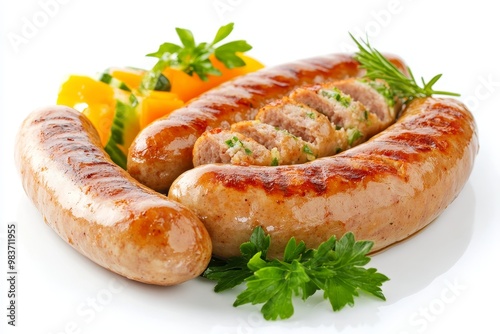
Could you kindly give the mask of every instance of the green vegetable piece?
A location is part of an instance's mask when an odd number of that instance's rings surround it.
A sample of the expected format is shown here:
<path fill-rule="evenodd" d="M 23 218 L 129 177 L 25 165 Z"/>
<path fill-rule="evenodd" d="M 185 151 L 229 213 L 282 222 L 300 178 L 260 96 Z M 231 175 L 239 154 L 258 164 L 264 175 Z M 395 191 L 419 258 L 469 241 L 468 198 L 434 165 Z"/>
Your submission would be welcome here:
<path fill-rule="evenodd" d="M 160 74 L 156 82 L 154 89 L 156 91 L 162 91 L 169 92 L 171 89 L 171 84 L 169 80 L 165 75 L 161 74 Z"/>
<path fill-rule="evenodd" d="M 137 105 L 137 98 L 132 94 L 130 94 L 128 101 L 118 97 L 116 101 L 115 114 L 112 121 L 110 137 L 104 148 L 114 162 L 124 169 L 126 169 L 127 163 L 127 157 L 120 147 L 125 144 L 125 132 L 130 128 L 138 128 L 138 116 L 135 108 Z"/>
<path fill-rule="evenodd" d="M 106 73 L 102 73 L 99 77 L 98 80 L 107 84 L 113 87 L 126 91 L 130 92 L 131 90 L 125 83 L 115 78 L 111 75 L 109 73 L 105 72 Z"/>

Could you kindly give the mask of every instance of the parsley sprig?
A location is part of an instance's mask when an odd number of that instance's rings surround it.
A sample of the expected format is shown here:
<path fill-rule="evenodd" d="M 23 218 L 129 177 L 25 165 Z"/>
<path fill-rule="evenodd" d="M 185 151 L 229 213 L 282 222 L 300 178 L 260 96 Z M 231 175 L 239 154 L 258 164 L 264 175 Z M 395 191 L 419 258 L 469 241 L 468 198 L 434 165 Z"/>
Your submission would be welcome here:
<path fill-rule="evenodd" d="M 245 304 L 264 304 L 260 310 L 266 320 L 286 319 L 291 317 L 294 313 L 293 302 L 293 296 L 299 296 L 305 300 L 319 290 L 323 290 L 324 299 L 328 299 L 334 311 L 339 311 L 347 305 L 354 306 L 354 297 L 359 296 L 359 291 L 364 291 L 380 299 L 385 300 L 380 286 L 389 279 L 374 268 L 367 269 L 363 267 L 371 260 L 367 255 L 374 243 L 370 241 L 355 241 L 354 235 L 349 232 L 338 240 L 334 236 L 323 243 L 316 249 L 307 249 L 303 241 L 298 242 L 292 237 L 286 246 L 282 260 L 274 259 L 267 259 L 267 252 L 271 243 L 270 236 L 265 234 L 261 227 L 257 227 L 253 232 L 249 242 L 244 243 L 240 246 L 241 256 L 230 258 L 226 261 L 213 260 L 202 276 L 218 282 L 213 291 L 220 292 L 232 288 L 244 282 L 247 288 L 238 295 L 233 305 L 238 306 Z"/>
<path fill-rule="evenodd" d="M 362 68 L 366 69 L 365 77 L 373 80 L 380 79 L 384 80 L 388 84 L 395 95 L 404 103 L 418 97 L 427 97 L 435 94 L 439 95 L 460 96 L 460 94 L 451 92 L 434 90 L 432 86 L 441 78 L 442 74 L 435 75 L 432 79 L 427 82 L 421 77 L 422 87 L 417 83 L 410 68 L 407 67 L 409 77 L 403 73 L 377 50 L 372 47 L 369 43 L 362 40 L 360 42 L 350 33 L 351 37 L 356 44 L 359 50 L 355 55 L 355 59 L 360 63 Z"/>
<path fill-rule="evenodd" d="M 193 34 L 190 30 L 182 28 L 175 28 L 182 45 L 167 42 L 160 45 L 159 49 L 155 52 L 147 54 L 147 56 L 158 58 L 158 62 L 154 66 L 146 75 L 141 84 L 142 88 L 148 90 L 154 90 L 162 71 L 167 67 L 175 67 L 191 75 L 195 73 L 204 81 L 208 81 L 208 75 L 221 75 L 221 72 L 214 66 L 209 57 L 212 54 L 229 69 L 245 66 L 244 60 L 236 54 L 239 52 L 244 52 L 248 51 L 253 47 L 244 40 L 238 40 L 219 45 L 232 31 L 234 27 L 234 23 L 230 23 L 219 28 L 214 38 L 210 43 L 204 42 L 196 44 Z"/>

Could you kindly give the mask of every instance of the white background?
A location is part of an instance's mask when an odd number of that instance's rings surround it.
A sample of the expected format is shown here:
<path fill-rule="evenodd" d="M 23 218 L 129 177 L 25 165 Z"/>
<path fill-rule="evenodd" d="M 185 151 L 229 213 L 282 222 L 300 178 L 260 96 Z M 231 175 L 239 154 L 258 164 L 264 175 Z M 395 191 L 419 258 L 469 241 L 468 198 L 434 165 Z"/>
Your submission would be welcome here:
<path fill-rule="evenodd" d="M 201 333 L 300 333 L 312 328 L 318 333 L 449 333 L 454 332 L 497 333 L 499 292 L 497 270 L 500 253 L 498 200 L 500 159 L 498 145 L 500 75 L 498 43 L 498 11 L 486 0 L 466 1 L 388 0 L 366 1 L 265 1 L 231 0 L 180 1 L 28 0 L 1 0 L 0 140 L 2 169 L 1 177 L 0 322 L 1 333 Z M 95 265 L 72 249 L 47 227 L 24 193 L 13 162 L 14 137 L 21 122 L 32 109 L 55 103 L 60 83 L 71 73 L 92 75 L 110 66 L 151 67 L 152 61 L 143 56 L 165 41 L 177 42 L 174 27 L 190 28 L 199 41 L 211 39 L 219 25 L 235 21 L 233 39 L 246 38 L 255 48 L 249 53 L 269 66 L 296 59 L 352 49 L 348 30 L 359 36 L 368 35 L 372 44 L 380 50 L 401 55 L 416 75 L 428 78 L 437 73 L 445 74 L 436 88 L 460 92 L 463 100 L 474 113 L 479 128 L 481 148 L 473 173 L 457 200 L 428 228 L 414 237 L 374 257 L 371 264 L 392 279 L 383 286 L 388 301 L 383 302 L 364 296 L 358 299 L 356 306 L 334 314 L 319 294 L 306 303 L 296 299 L 296 315 L 287 321 L 265 322 L 255 306 L 231 307 L 236 291 L 218 295 L 212 292 L 213 283 L 198 279 L 170 288 L 148 286 L 126 280 Z M 7 326 L 6 225 L 11 222 L 17 223 L 18 272 L 17 327 Z"/>

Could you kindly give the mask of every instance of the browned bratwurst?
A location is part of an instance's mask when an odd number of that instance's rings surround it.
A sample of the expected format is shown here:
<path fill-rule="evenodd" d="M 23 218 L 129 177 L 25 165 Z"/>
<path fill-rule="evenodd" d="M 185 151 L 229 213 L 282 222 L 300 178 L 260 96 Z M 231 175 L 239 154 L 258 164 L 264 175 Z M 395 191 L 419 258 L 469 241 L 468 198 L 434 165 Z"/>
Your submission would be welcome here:
<path fill-rule="evenodd" d="M 136 138 L 129 149 L 127 170 L 132 176 L 142 183 L 159 192 L 167 192 L 171 184 L 180 174 L 189 169 L 193 168 L 192 155 L 193 146 L 198 137 L 207 129 L 227 126 L 240 121 L 253 119 L 259 109 L 271 101 L 289 94 L 292 90 L 305 84 L 320 83 L 329 80 L 338 80 L 346 78 L 362 76 L 364 72 L 351 55 L 333 54 L 326 56 L 307 59 L 260 70 L 235 79 L 205 93 L 190 102 L 184 107 L 175 111 L 167 117 L 157 120 L 145 128 Z M 392 56 L 388 59 L 401 69 L 405 70 L 403 62 L 397 58 Z"/>
<path fill-rule="evenodd" d="M 469 177 L 478 148 L 478 142 L 475 123 L 471 114 L 464 105 L 454 99 L 420 98 L 411 102 L 397 122 L 365 143 L 334 156 L 322 158 L 300 165 L 270 167 L 256 166 L 239 166 L 224 164 L 207 164 L 186 172 L 175 181 L 170 188 L 169 197 L 187 206 L 203 221 L 212 238 L 214 254 L 221 257 L 238 256 L 240 243 L 247 241 L 255 226 L 261 226 L 273 237 L 269 256 L 276 256 L 282 253 L 287 242 L 291 237 L 304 241 L 308 247 L 316 247 L 332 235 L 341 236 L 348 231 L 352 231 L 358 239 L 375 241 L 374 252 L 408 237 L 423 228 L 439 215 L 456 197 Z"/>
<path fill-rule="evenodd" d="M 170 285 L 180 283 L 197 276 L 206 268 L 211 256 L 211 240 L 204 226 L 192 212 L 183 206 L 141 185 L 110 160 L 102 147 L 96 130 L 84 115 L 68 107 L 55 106 L 33 112 L 24 122 L 17 138 L 15 157 L 25 191 L 41 213 L 46 223 L 78 251 L 100 265 L 123 276 L 142 282 L 161 285 Z"/>

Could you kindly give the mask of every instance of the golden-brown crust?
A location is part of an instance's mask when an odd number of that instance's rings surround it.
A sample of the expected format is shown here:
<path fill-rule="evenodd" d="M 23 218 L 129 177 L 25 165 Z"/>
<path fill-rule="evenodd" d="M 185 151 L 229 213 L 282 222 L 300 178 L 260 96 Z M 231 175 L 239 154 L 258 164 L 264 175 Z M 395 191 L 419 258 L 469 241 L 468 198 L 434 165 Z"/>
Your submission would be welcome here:
<path fill-rule="evenodd" d="M 55 106 L 33 112 L 24 122 L 19 133 L 16 145 L 16 161 L 25 191 L 41 213 L 45 222 L 77 250 L 101 266 L 134 280 L 159 285 L 170 285 L 180 283 L 197 276 L 204 270 L 211 256 L 211 242 L 205 227 L 190 210 L 139 184 L 122 169 L 112 162 L 102 148 L 96 131 L 86 117 L 71 108 Z"/>
<path fill-rule="evenodd" d="M 422 98 L 412 102 L 397 122 L 365 143 L 332 157 L 322 158 L 302 165 L 269 167 L 246 167 L 215 164 L 202 166 L 187 172 L 175 181 L 170 190 L 169 197 L 186 205 L 202 219 L 211 235 L 215 254 L 222 257 L 234 256 L 239 253 L 239 244 L 247 239 L 254 227 L 260 225 L 272 236 L 273 244 L 269 254 L 275 256 L 280 254 L 289 238 L 293 236 L 306 242 L 309 247 L 315 247 L 333 234 L 339 236 L 348 231 L 354 232 L 357 238 L 375 241 L 374 251 L 386 247 L 415 233 L 436 218 L 456 197 L 469 177 L 478 148 L 478 140 L 473 117 L 464 105 L 452 99 Z"/>
<path fill-rule="evenodd" d="M 289 93 L 294 89 L 302 85 L 361 76 L 364 72 L 358 65 L 351 55 L 339 54 L 334 54 L 326 56 L 308 59 L 261 70 L 235 79 L 220 86 L 208 92 L 193 100 L 184 107 L 175 111 L 167 117 L 157 120 L 143 130 L 136 138 L 129 150 L 127 169 L 131 175 L 142 183 L 155 190 L 163 193 L 167 192 L 170 185 L 181 173 L 193 167 L 192 160 L 192 149 L 197 138 L 207 129 L 231 124 L 239 121 L 253 119 L 258 109 L 268 103 Z M 403 70 L 405 69 L 403 62 L 395 57 L 390 57 L 391 61 Z"/>

